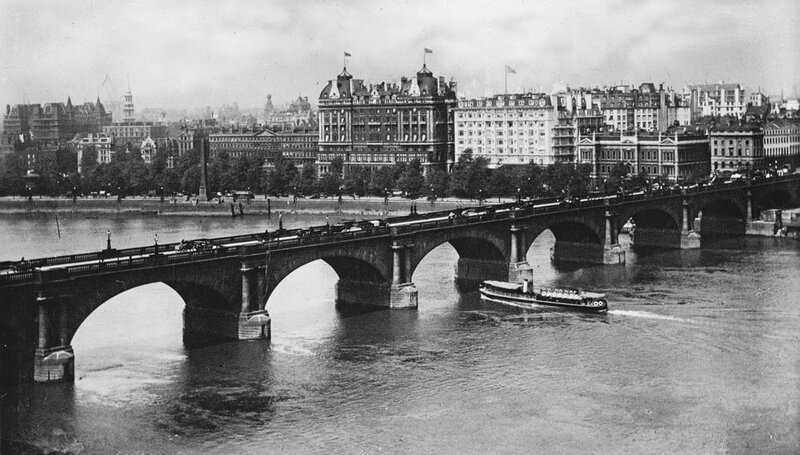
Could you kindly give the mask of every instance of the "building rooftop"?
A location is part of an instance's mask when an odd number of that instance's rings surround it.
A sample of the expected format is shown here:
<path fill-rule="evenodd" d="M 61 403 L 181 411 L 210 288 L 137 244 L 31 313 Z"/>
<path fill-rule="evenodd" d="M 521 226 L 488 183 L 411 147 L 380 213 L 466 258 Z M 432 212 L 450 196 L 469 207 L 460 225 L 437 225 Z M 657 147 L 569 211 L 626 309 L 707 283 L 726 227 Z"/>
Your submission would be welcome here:
<path fill-rule="evenodd" d="M 711 91 L 717 91 L 721 89 L 728 90 L 732 90 L 741 89 L 741 85 L 737 83 L 719 83 L 715 84 L 689 84 L 688 87 L 690 90 Z"/>

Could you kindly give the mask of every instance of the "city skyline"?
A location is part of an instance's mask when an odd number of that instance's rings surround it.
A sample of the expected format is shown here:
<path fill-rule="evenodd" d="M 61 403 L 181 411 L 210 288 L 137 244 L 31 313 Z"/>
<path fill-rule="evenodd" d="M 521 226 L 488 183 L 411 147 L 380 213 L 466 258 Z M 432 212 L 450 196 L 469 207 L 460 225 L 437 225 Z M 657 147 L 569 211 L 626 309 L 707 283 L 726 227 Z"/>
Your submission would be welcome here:
<path fill-rule="evenodd" d="M 571 87 L 660 82 L 679 90 L 689 83 L 735 82 L 771 94 L 797 95 L 800 65 L 796 56 L 800 35 L 795 24 L 800 8 L 793 2 L 630 2 L 501 2 L 490 5 L 474 2 L 304 2 L 279 2 L 267 8 L 250 1 L 219 7 L 216 3 L 172 2 L 168 4 L 111 2 L 33 3 L 13 0 L 5 2 L 0 21 L 3 49 L 0 102 L 7 104 L 65 101 L 69 95 L 75 103 L 97 98 L 121 103 L 129 79 L 137 109 L 148 107 L 193 109 L 236 102 L 244 108 L 263 105 L 269 92 L 275 104 L 285 104 L 302 94 L 315 102 L 322 88 L 341 71 L 344 52 L 349 53 L 347 70 L 357 78 L 378 82 L 413 75 L 422 65 L 425 47 L 434 51 L 426 56 L 428 67 L 437 75 L 458 81 L 459 96 L 478 97 L 503 92 L 506 65 L 516 70 L 508 78 L 508 91 L 550 91 L 566 85 Z"/>

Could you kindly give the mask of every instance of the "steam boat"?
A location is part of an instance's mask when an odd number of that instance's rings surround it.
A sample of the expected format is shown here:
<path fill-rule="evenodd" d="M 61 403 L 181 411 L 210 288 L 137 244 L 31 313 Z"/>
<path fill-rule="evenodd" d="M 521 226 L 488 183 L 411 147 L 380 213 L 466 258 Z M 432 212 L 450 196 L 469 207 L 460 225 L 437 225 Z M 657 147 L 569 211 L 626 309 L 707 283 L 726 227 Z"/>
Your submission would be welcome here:
<path fill-rule="evenodd" d="M 492 301 L 526 309 L 540 308 L 540 306 L 550 306 L 571 309 L 588 312 L 607 312 L 607 302 L 605 294 L 566 288 L 552 288 L 534 287 L 527 279 L 521 283 L 506 282 L 487 280 L 481 285 L 480 290 L 482 298 Z"/>

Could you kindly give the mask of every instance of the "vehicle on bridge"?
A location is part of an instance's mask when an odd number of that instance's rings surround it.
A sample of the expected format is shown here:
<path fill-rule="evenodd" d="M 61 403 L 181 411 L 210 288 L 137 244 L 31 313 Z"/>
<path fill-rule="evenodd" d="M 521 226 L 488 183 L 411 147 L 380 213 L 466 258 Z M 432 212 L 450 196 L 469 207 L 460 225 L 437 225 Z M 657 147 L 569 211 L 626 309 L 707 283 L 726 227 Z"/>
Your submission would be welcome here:
<path fill-rule="evenodd" d="M 542 306 L 548 306 L 590 312 L 606 312 L 608 307 L 605 294 L 566 288 L 536 288 L 527 280 L 517 283 L 487 280 L 480 287 L 481 297 L 487 300 L 524 309 L 538 309 Z"/>
<path fill-rule="evenodd" d="M 197 239 L 188 241 L 182 240 L 179 244 L 175 246 L 175 251 L 207 251 L 219 248 L 212 240 L 202 239 Z"/>

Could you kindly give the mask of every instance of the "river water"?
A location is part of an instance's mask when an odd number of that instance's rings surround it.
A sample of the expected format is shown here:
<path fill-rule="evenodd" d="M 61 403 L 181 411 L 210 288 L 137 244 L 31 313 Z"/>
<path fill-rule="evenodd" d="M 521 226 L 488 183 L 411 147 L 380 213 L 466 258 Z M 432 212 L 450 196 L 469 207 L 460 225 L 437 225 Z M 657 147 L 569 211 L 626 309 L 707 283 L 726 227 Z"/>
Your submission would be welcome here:
<path fill-rule="evenodd" d="M 76 356 L 75 384 L 35 384 L 3 399 L 3 438 L 80 453 L 216 453 L 220 454 L 307 453 L 576 453 L 797 454 L 800 447 L 800 242 L 785 239 L 753 238 L 721 242 L 695 250 L 629 254 L 627 265 L 555 269 L 548 260 L 553 237 L 546 231 L 527 253 L 538 283 L 581 287 L 608 293 L 610 310 L 607 315 L 586 315 L 546 310 L 524 312 L 481 301 L 476 292 L 459 294 L 452 282 L 457 253 L 446 244 L 428 255 L 412 277 L 419 290 L 419 309 L 345 314 L 334 309 L 335 272 L 320 261 L 300 268 L 279 285 L 267 306 L 273 319 L 272 342 L 232 342 L 201 347 L 184 347 L 181 336 L 183 300 L 168 287 L 158 284 L 132 289 L 104 304 L 81 325 L 72 343 Z M 275 229 L 277 218 L 99 216 L 60 214 L 58 226 L 53 215 L 0 216 L 0 261 L 104 248 L 108 228 L 115 247 L 150 244 L 156 232 L 162 242 Z M 285 216 L 285 227 L 324 222 L 320 218 Z"/>

